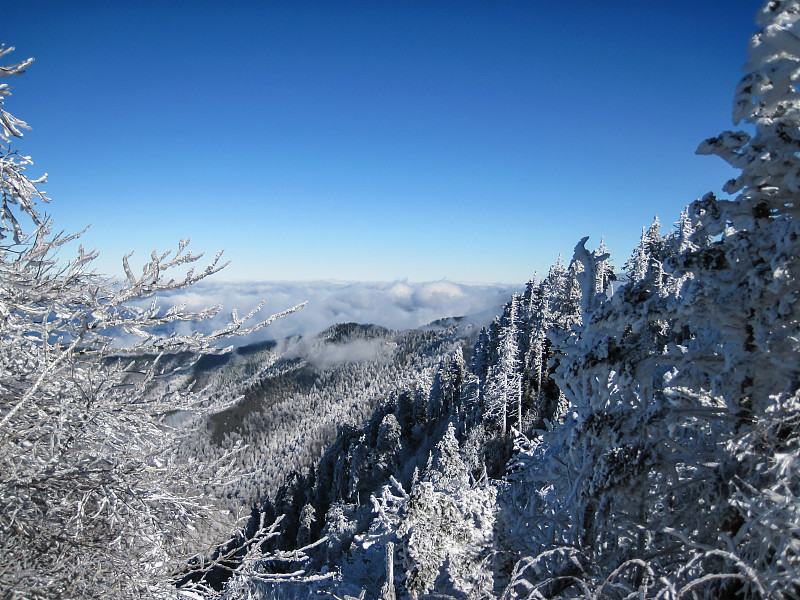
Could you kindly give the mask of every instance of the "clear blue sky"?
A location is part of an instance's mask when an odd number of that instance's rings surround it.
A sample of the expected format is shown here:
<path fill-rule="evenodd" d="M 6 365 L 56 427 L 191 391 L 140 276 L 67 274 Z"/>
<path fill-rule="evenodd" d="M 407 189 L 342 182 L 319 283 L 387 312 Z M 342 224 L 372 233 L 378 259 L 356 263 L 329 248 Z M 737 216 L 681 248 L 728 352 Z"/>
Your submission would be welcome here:
<path fill-rule="evenodd" d="M 36 161 L 30 174 L 49 173 L 50 211 L 59 227 L 71 232 L 92 224 L 84 243 L 101 251 L 100 271 L 118 273 L 121 254 L 134 249 L 140 260 L 191 235 L 195 250 L 225 250 L 232 262 L 226 278 L 262 280 L 374 280 L 522 282 L 563 254 L 568 259 L 577 240 L 587 234 L 594 246 L 604 234 L 617 266 L 624 264 L 642 229 L 657 213 L 666 227 L 676 220 L 683 206 L 708 191 L 716 191 L 733 174 L 719 158 L 694 156 L 697 143 L 730 127 L 730 105 L 759 3 L 753 0 L 485 2 L 410 1 L 352 2 L 88 2 L 26 0 L 4 4 L 2 41 L 17 48 L 12 58 L 36 57 L 28 73 L 12 81 L 14 91 L 5 108 L 34 127 L 17 146 Z"/>

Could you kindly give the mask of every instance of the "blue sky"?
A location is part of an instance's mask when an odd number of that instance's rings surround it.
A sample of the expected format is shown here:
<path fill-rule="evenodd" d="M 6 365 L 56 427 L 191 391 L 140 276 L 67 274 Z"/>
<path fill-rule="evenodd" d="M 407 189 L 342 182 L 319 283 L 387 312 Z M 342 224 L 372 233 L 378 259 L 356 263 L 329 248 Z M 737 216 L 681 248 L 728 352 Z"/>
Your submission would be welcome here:
<path fill-rule="evenodd" d="M 10 82 L 15 89 L 5 108 L 34 127 L 16 147 L 35 159 L 31 174 L 49 172 L 50 211 L 58 228 L 72 232 L 91 224 L 84 243 L 101 251 L 98 270 L 116 275 L 122 254 L 135 249 L 134 263 L 191 235 L 195 250 L 225 250 L 233 262 L 223 277 L 241 280 L 429 281 L 434 280 L 521 283 L 563 255 L 568 259 L 577 240 L 587 234 L 595 246 L 603 234 L 617 266 L 621 266 L 656 213 L 666 226 L 676 221 L 683 206 L 708 191 L 717 191 L 733 173 L 718 158 L 694 156 L 697 143 L 730 127 L 730 105 L 759 3 L 752 0 L 564 2 L 335 2 L 45 2 L 30 0 L 4 5 L 2 41 L 17 48 L 12 58 L 37 57 L 27 74 Z"/>

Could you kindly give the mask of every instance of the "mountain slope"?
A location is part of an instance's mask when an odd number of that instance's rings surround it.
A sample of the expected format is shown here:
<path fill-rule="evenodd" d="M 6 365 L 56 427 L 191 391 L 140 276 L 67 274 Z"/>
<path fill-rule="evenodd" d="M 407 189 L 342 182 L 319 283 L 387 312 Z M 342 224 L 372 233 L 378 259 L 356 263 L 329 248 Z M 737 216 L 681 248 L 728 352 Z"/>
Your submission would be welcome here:
<path fill-rule="evenodd" d="M 800 2 L 772 0 L 759 13 L 760 32 L 752 39 L 748 72 L 736 92 L 735 115 L 753 125 L 756 136 L 728 131 L 701 144 L 699 152 L 719 154 L 742 172 L 723 189 L 738 198 L 723 201 L 710 194 L 692 203 L 665 237 L 655 221 L 627 263 L 626 283 L 610 291 L 613 272 L 603 248 L 590 252 L 580 240 L 568 268 L 560 264 L 509 302 L 503 315 L 481 333 L 467 362 L 458 347 L 442 356 L 430 386 L 420 386 L 379 406 L 363 427 L 343 428 L 317 468 L 290 481 L 262 511 L 285 514 L 280 543 L 285 549 L 316 540 L 305 571 L 336 574 L 324 583 L 274 583 L 300 596 L 321 588 L 333 597 L 544 598 L 698 598 L 800 598 L 800 360 L 800 269 L 798 265 L 800 170 L 800 50 Z M 227 593 L 235 598 L 249 580 L 234 576 Z M 269 584 L 249 589 L 268 598 Z"/>
<path fill-rule="evenodd" d="M 429 385 L 441 355 L 470 344 L 468 340 L 475 335 L 473 324 L 452 320 L 422 330 L 392 331 L 376 326 L 350 323 L 335 325 L 311 339 L 291 338 L 277 343 L 241 348 L 227 360 L 200 363 L 192 376 L 200 384 L 208 385 L 221 398 L 241 397 L 234 407 L 214 416 L 209 423 L 208 435 L 193 440 L 184 450 L 187 456 L 202 456 L 207 460 L 217 459 L 236 445 L 247 445 L 235 458 L 236 464 L 250 475 L 217 493 L 233 508 L 249 508 L 273 497 L 292 472 L 306 469 L 320 460 L 323 452 L 336 438 L 338 429 L 344 426 L 360 426 L 376 408 L 406 390 Z"/>

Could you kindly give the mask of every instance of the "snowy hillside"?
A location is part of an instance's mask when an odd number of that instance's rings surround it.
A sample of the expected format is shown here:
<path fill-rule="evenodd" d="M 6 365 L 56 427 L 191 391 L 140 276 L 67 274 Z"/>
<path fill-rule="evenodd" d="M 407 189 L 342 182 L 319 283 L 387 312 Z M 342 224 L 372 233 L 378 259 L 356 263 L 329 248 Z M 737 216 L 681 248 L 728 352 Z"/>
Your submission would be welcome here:
<path fill-rule="evenodd" d="M 338 324 L 309 339 L 296 337 L 273 343 L 242 347 L 230 355 L 207 357 L 199 362 L 190 378 L 210 387 L 223 403 L 241 396 L 234 405 L 212 417 L 204 434 L 190 439 L 182 450 L 185 455 L 215 461 L 239 444 L 246 446 L 236 457 L 236 463 L 247 475 L 215 491 L 233 510 L 251 507 L 271 497 L 293 472 L 300 472 L 317 463 L 342 427 L 360 427 L 375 409 L 408 389 L 429 387 L 442 356 L 470 346 L 477 334 L 476 325 L 451 318 L 419 330 L 393 331 L 372 325 Z"/>

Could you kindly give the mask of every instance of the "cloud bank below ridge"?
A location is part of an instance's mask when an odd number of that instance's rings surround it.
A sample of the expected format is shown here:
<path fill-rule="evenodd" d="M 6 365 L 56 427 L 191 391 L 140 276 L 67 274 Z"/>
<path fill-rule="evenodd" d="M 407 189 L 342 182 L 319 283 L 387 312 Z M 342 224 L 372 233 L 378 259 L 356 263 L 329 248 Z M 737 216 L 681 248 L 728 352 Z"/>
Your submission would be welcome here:
<path fill-rule="evenodd" d="M 405 281 L 383 282 L 349 282 L 327 281 L 291 282 L 245 282 L 205 281 L 188 289 L 171 294 L 159 303 L 164 307 L 185 303 L 188 309 L 195 310 L 220 303 L 224 308 L 214 319 L 194 326 L 203 333 L 223 327 L 230 319 L 232 309 L 236 308 L 241 316 L 246 314 L 267 297 L 267 303 L 258 315 L 262 319 L 303 302 L 309 302 L 303 310 L 278 320 L 265 329 L 233 342 L 237 345 L 294 335 L 311 336 L 334 324 L 347 322 L 368 323 L 399 330 L 419 327 L 444 317 L 467 316 L 477 322 L 488 321 L 501 311 L 513 292 L 519 291 L 519 286 L 498 284 L 468 284 L 443 281 L 412 283 Z M 180 332 L 189 333 L 189 327 L 184 325 Z"/>

